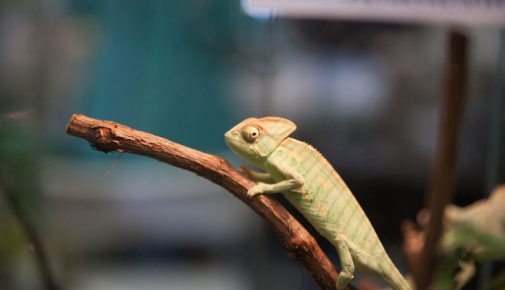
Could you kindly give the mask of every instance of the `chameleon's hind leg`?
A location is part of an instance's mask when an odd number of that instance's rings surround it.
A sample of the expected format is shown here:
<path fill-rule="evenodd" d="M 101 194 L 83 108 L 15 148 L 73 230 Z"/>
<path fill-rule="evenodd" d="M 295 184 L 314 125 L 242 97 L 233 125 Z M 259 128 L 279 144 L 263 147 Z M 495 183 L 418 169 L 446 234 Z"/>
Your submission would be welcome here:
<path fill-rule="evenodd" d="M 349 241 L 347 243 L 352 257 L 359 268 L 364 271 L 373 273 L 382 274 L 382 269 L 379 260 L 375 257 L 369 254 L 362 250 L 356 245 Z"/>
<path fill-rule="evenodd" d="M 346 286 L 353 280 L 355 268 L 352 256 L 348 246 L 348 241 L 345 235 L 338 234 L 335 239 L 335 244 L 339 257 L 341 265 L 341 271 L 338 276 L 336 283 L 336 289 L 342 289 Z"/>
<path fill-rule="evenodd" d="M 411 285 L 400 275 L 395 275 L 395 272 L 388 268 L 387 264 L 384 264 L 384 258 L 377 257 L 366 252 L 361 249 L 355 244 L 349 240 L 348 244 L 350 252 L 355 263 L 359 269 L 367 272 L 374 273 L 380 276 L 394 289 L 408 290 L 412 289 Z"/>

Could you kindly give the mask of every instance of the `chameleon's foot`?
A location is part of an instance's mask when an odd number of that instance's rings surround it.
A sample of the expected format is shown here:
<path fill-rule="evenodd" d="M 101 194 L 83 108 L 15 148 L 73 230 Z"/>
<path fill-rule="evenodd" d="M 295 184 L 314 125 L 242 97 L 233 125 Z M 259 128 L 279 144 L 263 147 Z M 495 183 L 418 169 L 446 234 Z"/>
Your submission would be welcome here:
<path fill-rule="evenodd" d="M 352 273 L 345 271 L 341 271 L 337 279 L 336 284 L 336 289 L 340 289 L 339 290 L 344 288 L 352 281 L 354 277 L 353 273 Z"/>
<path fill-rule="evenodd" d="M 261 183 L 257 183 L 257 184 L 249 189 L 247 193 L 247 196 L 250 198 L 254 197 L 254 196 L 265 192 L 265 188 L 269 185 L 267 184 Z"/>

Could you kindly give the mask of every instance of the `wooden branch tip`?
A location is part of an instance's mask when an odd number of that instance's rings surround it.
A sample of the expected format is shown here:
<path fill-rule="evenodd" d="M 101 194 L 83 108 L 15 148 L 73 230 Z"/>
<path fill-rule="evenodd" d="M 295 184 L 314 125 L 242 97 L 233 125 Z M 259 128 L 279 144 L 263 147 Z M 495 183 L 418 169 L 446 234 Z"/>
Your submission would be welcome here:
<path fill-rule="evenodd" d="M 246 177 L 238 170 L 229 165 L 223 158 L 187 147 L 152 134 L 132 129 L 128 127 L 114 122 L 99 120 L 75 113 L 70 119 L 66 129 L 67 134 L 87 140 L 94 149 L 105 152 L 115 151 L 131 153 L 146 156 L 192 172 L 219 185 L 244 202 L 267 222 L 283 242 L 287 252 L 306 268 L 322 289 L 335 289 L 335 283 L 338 274 L 330 261 L 312 236 L 286 209 L 275 200 L 263 195 L 251 199 L 247 198 L 247 190 L 252 187 L 255 183 Z M 357 289 L 351 286 L 345 289 Z"/>

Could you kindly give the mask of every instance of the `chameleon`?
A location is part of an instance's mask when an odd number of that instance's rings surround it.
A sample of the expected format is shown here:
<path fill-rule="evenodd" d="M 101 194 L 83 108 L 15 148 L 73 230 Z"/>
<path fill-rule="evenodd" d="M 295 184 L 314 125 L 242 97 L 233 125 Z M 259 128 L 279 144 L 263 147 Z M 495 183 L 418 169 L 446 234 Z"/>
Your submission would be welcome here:
<path fill-rule="evenodd" d="M 439 248 L 440 262 L 437 272 L 434 288 L 438 290 L 449 289 L 461 289 L 471 279 L 475 272 L 475 262 L 501 260 L 505 259 L 505 185 L 500 185 L 493 190 L 489 198 L 480 200 L 464 207 L 460 207 L 453 204 L 447 205 L 444 210 L 443 223 L 444 228 Z M 427 210 L 423 210 L 418 214 L 417 221 L 422 228 L 426 227 L 431 215 Z M 424 231 L 417 232 L 423 244 L 424 241 Z"/>
<path fill-rule="evenodd" d="M 341 265 L 341 270 L 335 283 L 337 289 L 343 289 L 353 280 L 356 269 L 377 274 L 383 278 L 394 290 L 411 290 L 410 286 L 390 259 L 374 229 L 363 210 L 346 184 L 328 161 L 313 146 L 288 136 L 296 130 L 296 125 L 290 120 L 279 117 L 264 117 L 262 118 L 247 118 L 225 133 L 225 142 L 234 152 L 251 164 L 265 172 L 243 168 L 246 175 L 258 183 L 248 190 L 247 195 L 251 198 L 259 194 L 281 193 L 314 227 L 318 232 L 335 246 Z"/>

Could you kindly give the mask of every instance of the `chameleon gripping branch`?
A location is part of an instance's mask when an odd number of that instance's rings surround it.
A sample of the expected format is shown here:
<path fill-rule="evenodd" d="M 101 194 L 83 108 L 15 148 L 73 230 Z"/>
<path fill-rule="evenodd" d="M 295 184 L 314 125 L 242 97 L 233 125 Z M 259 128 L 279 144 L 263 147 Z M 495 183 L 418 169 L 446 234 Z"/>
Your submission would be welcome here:
<path fill-rule="evenodd" d="M 87 140 L 94 149 L 107 153 L 113 151 L 124 152 L 146 156 L 192 172 L 217 184 L 224 188 L 241 200 L 266 220 L 281 239 L 288 254 L 300 262 L 311 274 L 322 289 L 335 289 L 335 284 L 338 274 L 330 261 L 307 230 L 280 204 L 271 198 L 261 195 L 249 200 L 247 196 L 247 191 L 256 184 L 222 158 L 196 150 L 148 133 L 132 129 L 128 127 L 114 122 L 98 120 L 79 114 L 74 114 L 67 125 L 66 132 L 71 135 Z M 345 289 L 357 289 L 351 286 Z"/>

